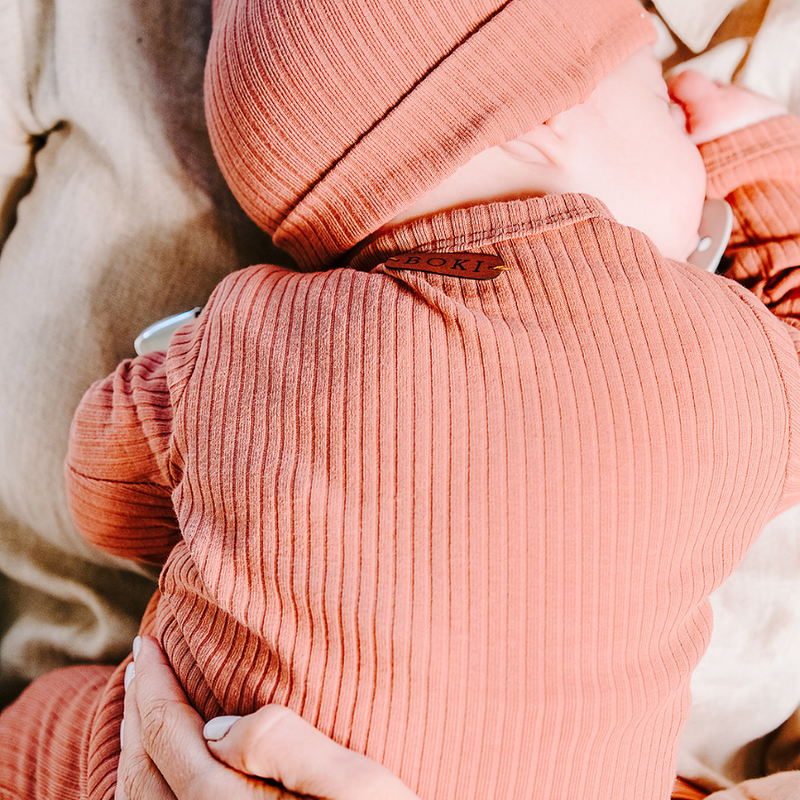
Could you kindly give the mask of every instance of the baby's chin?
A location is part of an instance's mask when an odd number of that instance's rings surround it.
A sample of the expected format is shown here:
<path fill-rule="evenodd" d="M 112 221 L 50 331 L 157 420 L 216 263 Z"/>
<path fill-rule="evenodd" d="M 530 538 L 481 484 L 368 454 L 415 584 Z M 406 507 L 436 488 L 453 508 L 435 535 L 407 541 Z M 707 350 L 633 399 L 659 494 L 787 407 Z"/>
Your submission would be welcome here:
<path fill-rule="evenodd" d="M 700 240 L 699 227 L 699 214 L 695 225 L 694 219 L 680 228 L 674 225 L 665 225 L 663 220 L 644 219 L 640 214 L 638 219 L 626 218 L 620 214 L 615 216 L 620 223 L 627 225 L 638 230 L 647 236 L 661 255 L 667 259 L 679 261 L 687 261 L 689 257 L 697 248 Z"/>
<path fill-rule="evenodd" d="M 700 234 L 695 230 L 692 234 L 688 235 L 686 243 L 680 248 L 677 255 L 663 254 L 670 258 L 681 261 L 688 261 L 690 257 L 697 249 L 700 242 Z"/>
<path fill-rule="evenodd" d="M 687 262 L 689 258 L 697 249 L 700 239 L 699 233 L 695 233 L 691 236 L 684 237 L 680 240 L 674 239 L 659 241 L 658 237 L 650 236 L 661 255 L 668 259 L 678 261 Z"/>
<path fill-rule="evenodd" d="M 704 196 L 702 200 L 691 199 L 691 203 L 687 200 L 684 204 L 684 213 L 667 219 L 650 219 L 651 229 L 643 228 L 644 232 L 648 234 L 662 255 L 672 260 L 685 261 L 696 251 L 700 242 L 700 227 L 702 215 Z"/>

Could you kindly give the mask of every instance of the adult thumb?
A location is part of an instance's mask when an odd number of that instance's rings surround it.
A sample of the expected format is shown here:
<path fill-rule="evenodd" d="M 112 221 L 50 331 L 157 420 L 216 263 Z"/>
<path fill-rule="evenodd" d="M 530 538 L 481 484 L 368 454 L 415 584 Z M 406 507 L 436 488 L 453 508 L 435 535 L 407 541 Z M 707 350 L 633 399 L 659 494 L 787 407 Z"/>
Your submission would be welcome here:
<path fill-rule="evenodd" d="M 208 723 L 204 731 L 210 751 L 219 759 L 237 771 L 278 782 L 285 789 L 300 794 L 336 800 L 373 800 L 377 797 L 387 800 L 420 800 L 399 779 L 377 762 L 337 744 L 289 709 L 278 705 L 267 705 L 250 715 L 238 718 L 216 718 Z"/>

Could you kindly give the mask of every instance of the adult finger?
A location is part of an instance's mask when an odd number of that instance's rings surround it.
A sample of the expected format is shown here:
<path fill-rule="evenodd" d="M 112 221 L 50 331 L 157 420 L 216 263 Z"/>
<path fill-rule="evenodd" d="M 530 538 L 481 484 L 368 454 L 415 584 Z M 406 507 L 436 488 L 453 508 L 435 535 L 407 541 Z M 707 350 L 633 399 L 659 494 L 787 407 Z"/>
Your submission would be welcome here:
<path fill-rule="evenodd" d="M 202 736 L 203 720 L 190 705 L 165 656 L 154 639 L 144 635 L 135 662 L 136 675 L 128 691 L 135 689 L 136 707 L 139 715 L 137 737 L 164 782 L 178 799 L 195 796 L 194 787 L 211 785 L 216 765 L 208 757 Z M 130 735 L 126 718 L 124 740 Z"/>
<path fill-rule="evenodd" d="M 166 658 L 155 640 L 143 635 L 139 652 L 135 661 L 136 675 L 128 690 L 135 688 L 136 708 L 138 712 L 138 736 L 146 753 L 169 790 L 177 800 L 218 800 L 222 798 L 235 798 L 239 800 L 288 800 L 297 796 L 268 785 L 261 780 L 229 768 L 210 754 L 203 736 L 203 721 L 189 703 Z M 150 800 L 150 794 L 131 795 L 130 800 Z M 126 719 L 124 740 L 128 739 L 129 733 Z"/>
<path fill-rule="evenodd" d="M 251 715 L 236 719 L 226 733 L 221 734 L 220 728 L 224 729 L 224 719 L 210 721 L 205 730 L 209 749 L 221 760 L 236 770 L 277 781 L 287 789 L 303 794 L 335 800 L 417 800 L 417 796 L 396 777 L 381 765 L 336 743 L 286 707 L 269 704 Z M 214 741 L 220 734 L 222 738 Z"/>
<path fill-rule="evenodd" d="M 132 662 L 126 673 L 126 687 L 123 725 L 120 732 L 122 745 L 117 774 L 117 783 L 114 800 L 176 800 L 175 796 L 145 750 L 141 736 L 141 718 L 139 713 L 136 690 L 137 686 L 136 680 L 129 680 L 132 676 Z"/>

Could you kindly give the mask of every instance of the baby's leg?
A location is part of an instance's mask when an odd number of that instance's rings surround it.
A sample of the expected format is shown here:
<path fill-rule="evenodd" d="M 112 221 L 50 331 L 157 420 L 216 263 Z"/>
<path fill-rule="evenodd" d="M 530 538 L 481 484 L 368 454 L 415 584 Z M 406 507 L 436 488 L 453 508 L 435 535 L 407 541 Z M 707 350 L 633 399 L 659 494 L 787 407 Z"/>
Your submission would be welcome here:
<path fill-rule="evenodd" d="M 5 800 L 85 800 L 88 796 L 87 786 L 89 743 L 98 707 L 115 671 L 113 667 L 95 666 L 79 666 L 57 670 L 37 680 L 10 706 L 0 714 L 0 799 Z"/>

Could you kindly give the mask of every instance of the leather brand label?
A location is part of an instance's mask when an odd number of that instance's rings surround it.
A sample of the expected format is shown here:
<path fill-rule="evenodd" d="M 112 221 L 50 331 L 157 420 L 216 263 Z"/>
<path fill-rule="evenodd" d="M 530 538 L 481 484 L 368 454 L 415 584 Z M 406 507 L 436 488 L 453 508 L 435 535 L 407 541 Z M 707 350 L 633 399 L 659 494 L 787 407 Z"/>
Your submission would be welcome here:
<path fill-rule="evenodd" d="M 390 257 L 386 263 L 386 267 L 420 271 L 478 280 L 494 279 L 507 268 L 501 258 L 491 255 L 463 253 L 443 253 L 413 252 Z"/>

